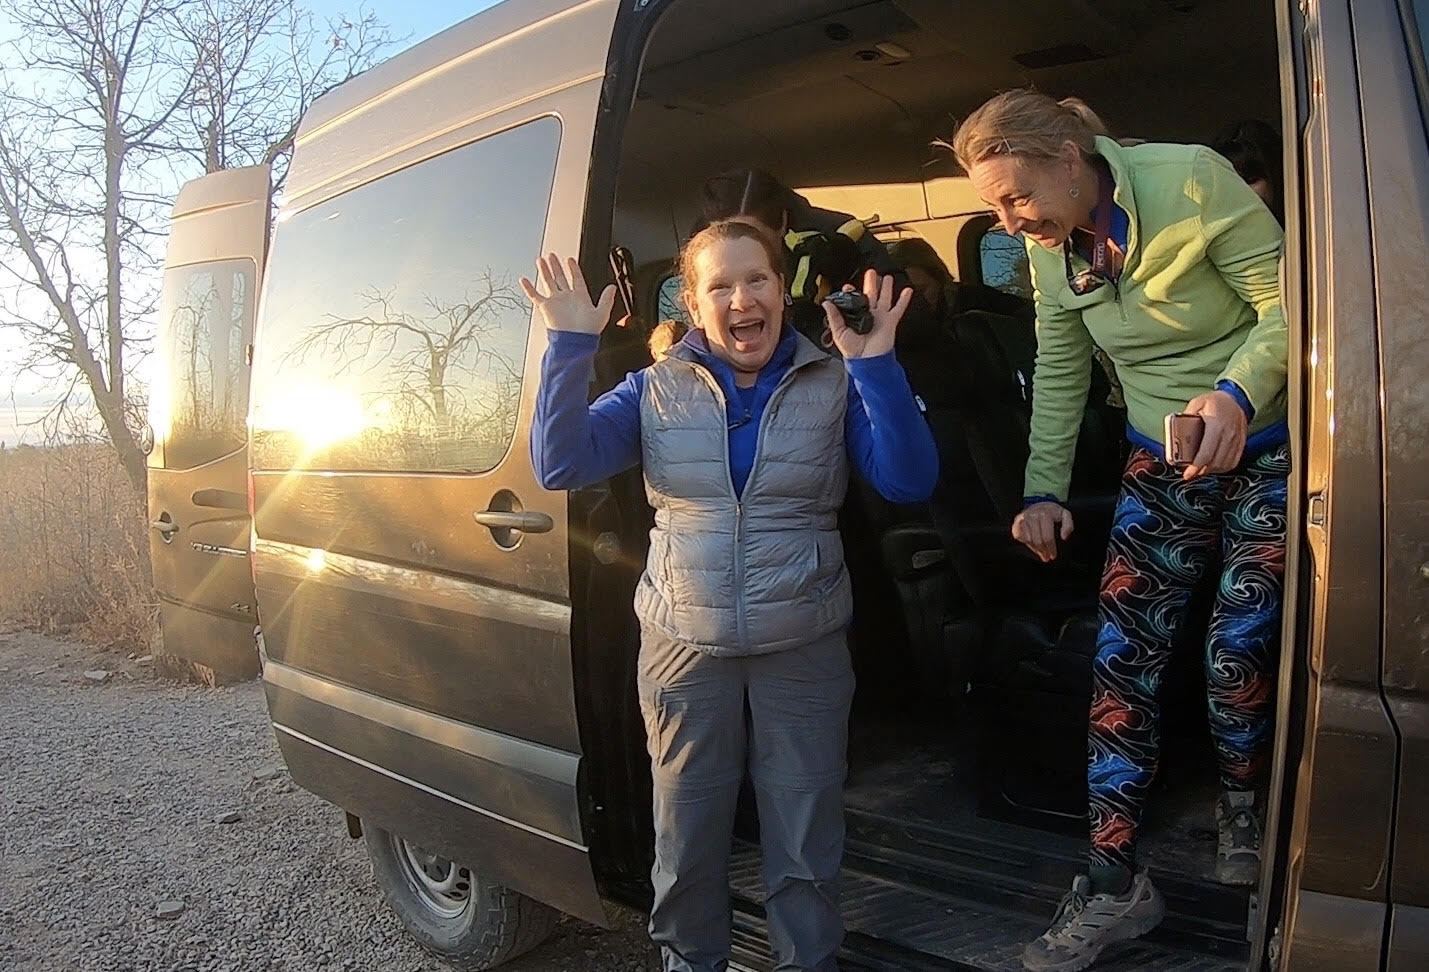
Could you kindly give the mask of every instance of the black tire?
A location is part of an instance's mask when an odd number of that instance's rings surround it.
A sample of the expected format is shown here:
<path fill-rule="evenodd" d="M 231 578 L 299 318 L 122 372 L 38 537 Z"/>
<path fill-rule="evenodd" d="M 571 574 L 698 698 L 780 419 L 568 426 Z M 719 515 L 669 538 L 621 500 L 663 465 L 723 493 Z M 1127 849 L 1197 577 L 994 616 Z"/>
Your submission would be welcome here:
<path fill-rule="evenodd" d="M 394 834 L 364 824 L 365 845 L 387 904 L 421 946 L 443 961 L 465 972 L 493 969 L 543 942 L 555 927 L 560 914 L 552 908 L 432 854 Z"/>

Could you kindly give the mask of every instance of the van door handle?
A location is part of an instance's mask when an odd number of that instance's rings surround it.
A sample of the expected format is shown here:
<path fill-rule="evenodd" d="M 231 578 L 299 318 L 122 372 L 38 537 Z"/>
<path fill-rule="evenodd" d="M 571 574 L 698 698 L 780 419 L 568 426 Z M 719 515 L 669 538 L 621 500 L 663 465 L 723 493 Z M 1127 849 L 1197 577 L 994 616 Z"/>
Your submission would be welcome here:
<path fill-rule="evenodd" d="M 168 520 L 156 520 L 151 523 L 152 528 L 156 530 L 166 537 L 166 538 L 177 532 L 180 528 L 179 524 Z"/>
<path fill-rule="evenodd" d="M 513 511 L 485 510 L 473 512 L 473 518 L 476 522 L 493 530 L 506 530 L 527 533 L 543 533 L 551 531 L 555 525 L 553 519 L 549 514 L 531 511 Z"/>

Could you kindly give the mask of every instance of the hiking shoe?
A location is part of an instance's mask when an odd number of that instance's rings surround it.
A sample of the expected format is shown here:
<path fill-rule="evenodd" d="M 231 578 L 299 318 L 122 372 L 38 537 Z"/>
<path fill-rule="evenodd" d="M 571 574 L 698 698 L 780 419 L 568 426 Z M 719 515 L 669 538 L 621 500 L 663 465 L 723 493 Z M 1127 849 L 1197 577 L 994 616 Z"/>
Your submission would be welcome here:
<path fill-rule="evenodd" d="M 1049 929 L 1025 948 L 1022 957 L 1024 967 L 1031 972 L 1078 972 L 1089 967 L 1107 945 L 1140 937 L 1153 929 L 1162 921 L 1165 911 L 1164 902 L 1144 872 L 1135 876 L 1128 891 L 1123 895 L 1092 894 L 1090 880 L 1085 874 L 1075 878 L 1070 892 L 1064 896 Z"/>
<path fill-rule="evenodd" d="M 1215 874 L 1216 880 L 1225 885 L 1254 885 L 1258 881 L 1260 870 L 1261 826 L 1253 791 L 1225 791 L 1217 801 L 1215 812 L 1218 834 L 1218 847 Z"/>

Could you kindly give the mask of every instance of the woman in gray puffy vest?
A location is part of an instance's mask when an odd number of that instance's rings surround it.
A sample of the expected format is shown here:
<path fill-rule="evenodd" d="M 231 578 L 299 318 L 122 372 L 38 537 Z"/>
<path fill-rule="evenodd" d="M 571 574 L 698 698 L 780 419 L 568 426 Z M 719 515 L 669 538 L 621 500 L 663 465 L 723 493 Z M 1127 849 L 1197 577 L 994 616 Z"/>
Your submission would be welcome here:
<path fill-rule="evenodd" d="M 843 932 L 836 889 L 844 835 L 842 800 L 848 716 L 854 681 L 845 639 L 853 604 L 837 523 L 851 466 L 892 502 L 925 501 L 938 478 L 936 449 L 893 351 L 895 330 L 912 294 L 907 288 L 894 300 L 892 280 L 870 271 L 865 281 L 873 327 L 862 335 L 847 325 L 833 304 L 824 305 L 843 362 L 831 358 L 785 323 L 783 256 L 776 240 L 751 223 L 723 220 L 695 234 L 680 257 L 691 330 L 664 357 L 588 405 L 586 392 L 592 361 L 614 301 L 613 286 L 593 304 L 577 263 L 548 256 L 537 262 L 542 288 L 523 278 L 521 285 L 546 322 L 549 338 L 531 441 L 534 466 L 547 489 L 578 489 L 641 463 L 655 519 L 647 564 L 634 600 L 642 628 L 638 685 L 652 763 L 656 841 L 650 936 L 661 948 L 666 971 L 724 970 L 730 949 L 728 866 L 737 796 L 747 767 L 753 781 L 759 813 L 771 945 L 780 970 L 832 970 Z"/>

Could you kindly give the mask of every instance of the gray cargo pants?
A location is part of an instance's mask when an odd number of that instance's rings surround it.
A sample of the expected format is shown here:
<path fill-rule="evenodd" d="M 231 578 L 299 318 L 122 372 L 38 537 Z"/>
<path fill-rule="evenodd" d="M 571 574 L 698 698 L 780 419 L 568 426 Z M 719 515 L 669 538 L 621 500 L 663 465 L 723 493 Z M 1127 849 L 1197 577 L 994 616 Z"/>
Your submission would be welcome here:
<path fill-rule="evenodd" d="M 747 657 L 714 657 L 647 630 L 642 636 L 638 684 L 652 765 L 655 831 L 654 900 L 649 928 L 652 940 L 661 947 L 665 972 L 721 972 L 727 967 L 732 932 L 728 869 L 737 799 L 746 767 L 753 782 L 758 808 L 768 924 L 776 972 L 837 972 L 836 953 L 844 935 L 838 900 L 838 877 L 844 841 L 843 799 L 848 719 L 855 681 L 843 630 L 800 648 Z"/>

